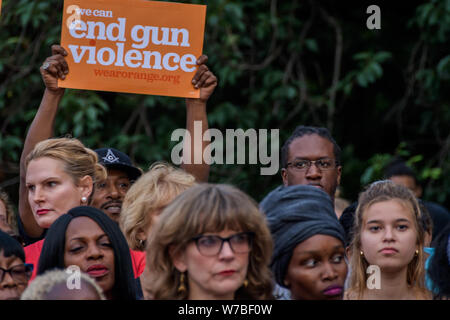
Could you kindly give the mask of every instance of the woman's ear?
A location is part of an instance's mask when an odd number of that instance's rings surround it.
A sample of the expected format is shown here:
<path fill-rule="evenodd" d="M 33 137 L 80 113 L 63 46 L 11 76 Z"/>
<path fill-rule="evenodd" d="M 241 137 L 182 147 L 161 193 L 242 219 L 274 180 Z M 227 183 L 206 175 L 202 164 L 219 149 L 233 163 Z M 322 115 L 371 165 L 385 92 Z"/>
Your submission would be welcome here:
<path fill-rule="evenodd" d="M 80 179 L 77 187 L 79 190 L 81 194 L 81 197 L 84 197 L 89 198 L 93 190 L 93 180 L 91 176 L 90 176 L 87 175 Z"/>
<path fill-rule="evenodd" d="M 146 241 L 147 239 L 147 233 L 142 229 L 144 228 L 138 228 L 136 235 L 136 238 L 139 240 Z"/>
<path fill-rule="evenodd" d="M 169 254 L 172 260 L 172 262 L 174 266 L 179 272 L 183 273 L 187 270 L 185 249 L 176 251 L 174 246 L 170 246 L 169 249 Z"/>

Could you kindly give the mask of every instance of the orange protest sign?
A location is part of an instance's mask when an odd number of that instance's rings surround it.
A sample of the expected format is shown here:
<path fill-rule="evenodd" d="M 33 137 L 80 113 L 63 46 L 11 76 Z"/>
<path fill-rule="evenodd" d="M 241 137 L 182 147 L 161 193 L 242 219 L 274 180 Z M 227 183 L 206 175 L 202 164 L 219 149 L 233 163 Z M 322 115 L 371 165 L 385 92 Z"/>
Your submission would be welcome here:
<path fill-rule="evenodd" d="M 1 14 L 2 0 L 0 0 L 0 16 Z"/>
<path fill-rule="evenodd" d="M 202 53 L 206 10 L 206 6 L 141 0 L 65 0 L 61 38 L 61 44 L 69 54 L 66 58 L 69 68 L 69 73 L 65 80 L 58 80 L 59 87 L 172 96 L 198 98 L 199 90 L 194 88 L 191 81 L 196 69 L 196 60 Z"/>

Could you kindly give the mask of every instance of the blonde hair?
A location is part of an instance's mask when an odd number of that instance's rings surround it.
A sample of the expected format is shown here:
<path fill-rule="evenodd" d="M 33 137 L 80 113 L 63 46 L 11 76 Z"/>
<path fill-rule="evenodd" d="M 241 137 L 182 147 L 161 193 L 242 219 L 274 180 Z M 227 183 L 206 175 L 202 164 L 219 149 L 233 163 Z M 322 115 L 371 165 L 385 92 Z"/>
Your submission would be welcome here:
<path fill-rule="evenodd" d="M 16 216 L 14 210 L 14 209 L 9 199 L 9 198 L 8 194 L 1 189 L 0 190 L 0 201 L 4 204 L 6 211 L 6 215 L 7 223 L 12 229 L 16 234 L 18 231 Z"/>
<path fill-rule="evenodd" d="M 124 234 L 131 249 L 145 251 L 145 245 L 137 237 L 138 231 L 149 229 L 151 222 L 151 217 L 157 210 L 161 210 L 177 196 L 195 184 L 195 177 L 181 169 L 176 168 L 167 163 L 157 162 L 150 167 L 148 172 L 142 175 L 131 187 L 127 192 L 123 202 L 119 223 Z"/>
<path fill-rule="evenodd" d="M 424 284 L 425 274 L 424 264 L 425 260 L 423 248 L 424 248 L 424 231 L 421 222 L 421 212 L 418 201 L 415 196 L 408 188 L 396 184 L 389 180 L 383 180 L 371 184 L 365 191 L 360 194 L 353 229 L 353 239 L 351 245 L 351 270 L 350 285 L 347 293 L 351 296 L 356 295 L 357 299 L 361 299 L 366 286 L 367 276 L 366 271 L 369 265 L 365 258 L 361 254 L 361 235 L 363 227 L 363 215 L 367 208 L 376 203 L 392 200 L 399 201 L 407 207 L 413 213 L 413 222 L 417 235 L 418 254 L 409 263 L 407 269 L 407 283 L 412 287 L 425 295 L 427 291 Z"/>
<path fill-rule="evenodd" d="M 38 143 L 28 155 L 25 162 L 26 168 L 32 160 L 44 157 L 48 157 L 62 162 L 65 172 L 72 177 L 74 184 L 78 185 L 80 179 L 81 179 L 85 176 L 89 176 L 92 178 L 94 186 L 96 182 L 102 181 L 106 179 L 107 175 L 106 169 L 102 165 L 98 163 L 98 158 L 96 152 L 84 146 L 80 140 L 73 138 L 51 138 Z M 92 191 L 90 198 L 92 198 L 93 193 Z"/>
<path fill-rule="evenodd" d="M 154 231 L 150 236 L 147 248 L 147 267 L 151 275 L 144 280 L 144 288 L 149 288 L 155 299 L 187 299 L 189 288 L 181 293 L 177 291 L 181 274 L 175 267 L 172 261 L 171 254 L 182 252 L 194 237 L 205 232 L 219 232 L 226 229 L 237 230 L 255 233 L 250 254 L 247 275 L 248 286 L 241 286 L 235 293 L 235 299 L 273 299 L 272 293 L 273 283 L 269 266 L 272 250 L 272 241 L 265 217 L 259 210 L 256 202 L 244 193 L 236 188 L 228 185 L 200 184 L 190 188 L 175 199 L 162 213 Z"/>
<path fill-rule="evenodd" d="M 50 291 L 57 285 L 63 283 L 67 283 L 71 275 L 64 270 L 59 269 L 55 269 L 46 272 L 43 274 L 36 277 L 24 291 L 21 296 L 21 300 L 47 300 L 47 296 Z M 80 273 L 80 285 L 83 280 L 94 288 L 98 295 L 101 300 L 106 300 L 102 290 L 95 280 L 90 277 L 84 273 Z"/>

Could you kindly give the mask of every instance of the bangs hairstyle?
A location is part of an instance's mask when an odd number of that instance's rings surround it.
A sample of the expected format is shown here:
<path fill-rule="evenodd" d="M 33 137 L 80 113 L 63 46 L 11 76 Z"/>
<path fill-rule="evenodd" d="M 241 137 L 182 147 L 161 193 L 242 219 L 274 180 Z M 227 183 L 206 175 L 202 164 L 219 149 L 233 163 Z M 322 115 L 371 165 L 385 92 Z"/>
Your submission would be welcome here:
<path fill-rule="evenodd" d="M 173 250 L 173 254 L 183 251 L 195 236 L 209 232 L 220 232 L 226 229 L 237 231 L 254 233 L 251 250 L 249 254 L 249 262 L 247 274 L 248 286 L 239 288 L 235 295 L 235 299 L 271 299 L 273 283 L 269 266 L 272 250 L 272 241 L 265 217 L 259 210 L 256 202 L 243 192 L 229 185 L 199 184 L 188 189 L 175 199 L 162 213 L 155 229 L 151 234 L 147 248 L 147 264 L 152 276 L 152 281 L 144 283 L 144 287 L 150 287 L 155 299 L 187 299 L 189 287 L 184 293 L 177 292 L 181 274 L 173 265 L 169 249 Z"/>
<path fill-rule="evenodd" d="M 120 216 L 120 226 L 124 234 L 131 249 L 145 251 L 145 244 L 138 240 L 137 234 L 141 231 L 147 230 L 150 226 L 152 216 L 159 210 L 161 210 L 180 194 L 195 184 L 195 177 L 181 169 L 176 168 L 167 163 L 157 162 L 152 165 L 147 172 L 140 177 L 128 190 L 124 199 Z"/>
<path fill-rule="evenodd" d="M 25 255 L 24 250 L 20 243 L 15 239 L 8 234 L 0 230 L 0 254 L 3 254 L 4 257 L 9 257 L 14 256 L 20 258 L 24 263 L 25 261 Z"/>
<path fill-rule="evenodd" d="M 424 252 L 424 230 L 422 224 L 422 215 L 419 204 L 414 194 L 408 188 L 396 184 L 389 180 L 383 180 L 372 183 L 365 191 L 360 194 L 353 229 L 353 239 L 351 245 L 351 261 L 352 271 L 350 281 L 349 294 L 356 294 L 360 300 L 366 287 L 367 276 L 366 271 L 369 265 L 365 258 L 360 254 L 361 248 L 361 235 L 364 224 L 364 213 L 372 204 L 393 200 L 397 201 L 410 210 L 413 217 L 413 224 L 417 234 L 416 243 L 418 246 L 418 255 L 415 255 L 408 265 L 407 270 L 407 283 L 426 295 L 425 280 L 425 272 L 424 265 L 425 261 Z"/>
<path fill-rule="evenodd" d="M 72 220 L 78 217 L 87 217 L 95 221 L 108 237 L 114 253 L 114 261 L 115 273 L 114 286 L 112 290 L 112 295 L 113 299 L 129 300 L 136 300 L 138 291 L 134 277 L 130 252 L 125 239 L 118 225 L 100 210 L 92 207 L 84 206 L 80 206 L 70 209 L 67 213 L 60 216 L 51 226 L 47 232 L 38 264 L 37 275 L 41 275 L 47 271 L 55 268 L 62 269 L 66 268 L 64 261 L 67 228 Z"/>
<path fill-rule="evenodd" d="M 96 182 L 102 181 L 107 178 L 107 172 L 105 168 L 98 163 L 98 158 L 96 152 L 84 146 L 80 140 L 73 138 L 52 138 L 39 142 L 29 154 L 26 158 L 26 168 L 31 161 L 39 158 L 46 157 L 61 161 L 65 172 L 72 177 L 74 184 L 78 185 L 80 179 L 81 179 L 85 176 L 89 176 L 93 179 L 94 187 Z"/>
<path fill-rule="evenodd" d="M 67 285 L 68 281 L 71 281 L 71 273 L 67 273 L 66 270 L 54 269 L 55 270 L 50 270 L 41 275 L 36 277 L 25 290 L 22 294 L 20 300 L 49 300 L 47 297 L 52 290 L 59 285 L 65 284 Z M 80 288 L 83 286 L 91 286 L 97 294 L 100 300 L 106 300 L 102 290 L 95 280 L 85 273 L 79 273 L 80 277 Z"/>

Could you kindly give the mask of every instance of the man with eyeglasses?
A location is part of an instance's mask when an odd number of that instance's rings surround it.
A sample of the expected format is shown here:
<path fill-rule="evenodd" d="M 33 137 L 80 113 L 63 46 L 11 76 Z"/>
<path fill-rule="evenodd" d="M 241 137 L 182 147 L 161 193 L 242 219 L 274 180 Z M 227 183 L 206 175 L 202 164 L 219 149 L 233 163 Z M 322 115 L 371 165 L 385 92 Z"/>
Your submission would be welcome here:
<path fill-rule="evenodd" d="M 265 212 L 266 201 L 274 194 L 284 187 L 296 185 L 308 185 L 319 188 L 329 195 L 334 205 L 335 191 L 340 183 L 342 168 L 340 164 L 340 156 L 341 150 L 327 129 L 322 127 L 302 126 L 298 126 L 284 144 L 281 150 L 281 174 L 284 186 L 278 187 L 263 199 L 260 204 L 260 209 Z M 278 300 L 291 299 L 289 290 L 276 285 L 274 295 Z"/>
<path fill-rule="evenodd" d="M 298 126 L 284 144 L 281 150 L 281 163 L 282 167 L 281 172 L 284 186 L 299 185 L 310 185 L 321 189 L 329 195 L 334 203 L 335 192 L 340 183 L 342 168 L 340 164 L 340 156 L 341 150 L 327 129 L 322 127 Z"/>

